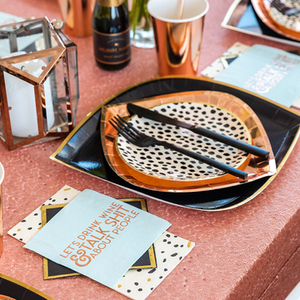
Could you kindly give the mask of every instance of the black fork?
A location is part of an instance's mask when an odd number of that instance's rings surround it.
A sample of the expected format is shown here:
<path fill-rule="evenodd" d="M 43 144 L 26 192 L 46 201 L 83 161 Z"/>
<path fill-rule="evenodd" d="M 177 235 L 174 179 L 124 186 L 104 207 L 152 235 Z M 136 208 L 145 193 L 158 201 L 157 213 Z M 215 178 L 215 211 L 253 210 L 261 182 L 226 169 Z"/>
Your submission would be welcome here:
<path fill-rule="evenodd" d="M 270 0 L 271 6 L 275 8 L 280 12 L 285 15 L 289 16 L 294 15 L 299 13 L 300 11 L 299 9 L 293 7 L 289 7 L 287 6 L 279 0 Z"/>
<path fill-rule="evenodd" d="M 128 122 L 118 115 L 109 121 L 112 126 L 124 137 L 131 143 L 139 147 L 145 147 L 159 145 L 166 147 L 198 160 L 207 164 L 223 171 L 230 174 L 243 179 L 246 179 L 248 175 L 246 172 L 240 170 L 217 161 L 210 158 L 174 145 L 167 142 L 158 140 L 153 137 L 147 135 L 134 128 L 132 124 Z"/>

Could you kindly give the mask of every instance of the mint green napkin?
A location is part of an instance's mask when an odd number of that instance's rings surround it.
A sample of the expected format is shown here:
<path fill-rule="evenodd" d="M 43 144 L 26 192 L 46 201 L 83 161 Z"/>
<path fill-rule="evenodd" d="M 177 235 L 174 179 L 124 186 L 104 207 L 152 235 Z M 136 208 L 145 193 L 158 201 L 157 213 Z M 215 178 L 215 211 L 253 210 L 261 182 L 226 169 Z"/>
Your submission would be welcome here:
<path fill-rule="evenodd" d="M 245 52 L 239 57 L 234 60 L 226 69 L 214 78 L 215 80 L 230 84 L 250 91 L 265 97 L 282 105 L 290 107 L 293 103 L 300 95 L 299 75 L 300 73 L 300 56 L 285 51 L 270 47 L 261 45 L 254 45 Z"/>
<path fill-rule="evenodd" d="M 89 277 L 111 288 L 117 283 L 126 272 L 136 261 L 151 245 L 170 225 L 170 223 L 158 217 L 120 201 L 91 190 L 84 190 L 56 215 L 34 236 L 29 241 L 24 247 L 36 252 L 53 261 Z"/>

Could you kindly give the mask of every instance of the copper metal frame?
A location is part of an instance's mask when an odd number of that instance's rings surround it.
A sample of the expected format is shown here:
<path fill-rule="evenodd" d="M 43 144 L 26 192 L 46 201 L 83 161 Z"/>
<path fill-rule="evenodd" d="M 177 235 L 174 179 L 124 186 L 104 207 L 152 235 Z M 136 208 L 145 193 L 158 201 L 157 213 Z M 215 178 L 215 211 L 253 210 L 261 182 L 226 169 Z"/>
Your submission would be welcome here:
<path fill-rule="evenodd" d="M 73 128 L 72 106 L 70 94 L 72 96 L 68 68 L 68 64 L 67 47 L 76 47 L 76 45 L 64 37 L 62 33 L 54 27 L 52 23 L 46 18 L 34 19 L 32 24 L 38 24 L 42 23 L 45 43 L 49 47 L 49 40 L 51 36 L 54 38 L 58 45 L 58 47 L 47 49 L 8 58 L 0 59 L 0 106 L 3 128 L 4 139 L 0 137 L 0 141 L 10 150 L 26 146 L 33 143 L 42 142 L 61 137 L 66 137 Z M 4 71 L 17 77 L 33 85 L 36 103 L 38 127 L 38 135 L 14 144 L 13 139 L 9 116 L 9 110 L 5 85 L 4 76 Z M 42 107 L 45 106 L 44 89 L 44 83 L 56 66 L 62 59 L 64 82 L 66 96 L 64 100 L 67 108 L 67 120 L 68 132 L 47 132 L 44 127 L 45 119 L 42 114 Z M 37 59 L 43 57 L 51 56 L 52 54 L 54 56 L 38 78 L 23 71 L 13 66 L 14 63 L 23 62 L 26 57 L 29 60 Z M 15 37 L 14 38 L 10 32 L 10 46 L 12 51 L 17 51 Z M 23 28 L 22 23 L 28 23 L 28 21 L 9 24 L 1 27 L 21 25 L 20 28 Z"/>

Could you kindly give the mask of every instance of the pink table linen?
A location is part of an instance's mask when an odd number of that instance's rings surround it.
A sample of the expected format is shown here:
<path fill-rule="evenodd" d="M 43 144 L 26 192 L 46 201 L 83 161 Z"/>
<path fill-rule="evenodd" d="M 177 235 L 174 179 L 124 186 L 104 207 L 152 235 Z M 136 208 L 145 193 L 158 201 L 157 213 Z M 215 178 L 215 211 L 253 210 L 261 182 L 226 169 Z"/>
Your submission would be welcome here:
<path fill-rule="evenodd" d="M 300 228 L 299 230 L 300 214 L 299 183 L 300 173 L 300 146 L 298 142 L 280 173 L 266 189 L 250 202 L 233 210 L 218 212 L 207 212 L 178 207 L 147 198 L 150 212 L 169 221 L 172 225 L 168 231 L 196 243 L 194 249 L 147 299 L 183 299 L 220 300 L 249 299 L 276 300 L 284 299 L 300 279 L 299 262 Z M 23 244 L 7 234 L 6 232 L 64 186 L 68 185 L 78 190 L 91 189 L 115 198 L 128 197 L 139 197 L 139 195 L 77 171 L 53 161 L 48 157 L 60 146 L 62 139 L 52 142 L 10 152 L 1 144 L 0 149 L 0 160 L 4 167 L 6 176 L 3 185 L 4 251 L 0 261 L 0 272 L 24 282 L 58 300 L 73 299 L 108 299 L 120 300 L 126 297 L 84 276 L 43 281 L 42 259 L 39 255 L 23 248 Z M 91 111 L 106 99 L 128 87 L 159 76 L 155 50 L 132 48 L 132 60 L 128 67 L 118 72 L 110 72 L 99 69 L 94 61 L 92 36 L 80 38 L 69 36 L 78 46 L 80 98 L 77 117 L 77 124 Z M 274 42 L 225 29 L 220 25 L 232 1 L 228 0 L 221 1 L 211 0 L 209 12 L 206 17 L 200 58 L 199 73 L 237 41 L 249 45 L 262 44 L 286 50 L 297 48 L 291 46 Z M 58 5 L 55 0 L 0 0 L 1 11 L 23 17 L 35 16 L 40 17 L 46 16 L 50 19 L 61 18 Z"/>

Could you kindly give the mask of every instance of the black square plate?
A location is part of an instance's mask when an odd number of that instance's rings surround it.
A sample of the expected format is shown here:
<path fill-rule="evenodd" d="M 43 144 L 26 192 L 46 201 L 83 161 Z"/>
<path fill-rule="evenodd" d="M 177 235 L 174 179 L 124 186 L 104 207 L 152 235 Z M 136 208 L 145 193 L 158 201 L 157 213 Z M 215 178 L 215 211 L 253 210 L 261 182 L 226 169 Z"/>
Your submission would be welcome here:
<path fill-rule="evenodd" d="M 233 208 L 243 204 L 252 199 L 268 186 L 275 176 L 263 178 L 253 182 L 245 183 L 237 186 L 214 190 L 195 192 L 173 193 L 148 190 L 134 186 L 122 179 L 111 170 L 104 157 L 100 139 L 100 125 L 101 109 L 103 105 L 121 103 L 166 94 L 198 90 L 208 90 L 229 93 L 241 99 L 251 107 L 260 119 L 268 135 L 274 154 L 278 171 L 281 169 L 299 137 L 300 116 L 291 110 L 278 105 L 257 95 L 236 87 L 211 80 L 192 77 L 165 77 L 144 82 L 123 91 L 109 99 L 95 110 L 75 128 L 51 157 L 55 161 L 110 182 L 148 197 L 169 203 L 190 208 L 204 210 L 221 210 Z"/>
<path fill-rule="evenodd" d="M 0 273 L 0 299 L 6 299 L 1 297 L 1 295 L 10 297 L 14 299 L 31 300 L 54 300 L 53 298 L 34 288 L 22 282 L 10 277 Z"/>

